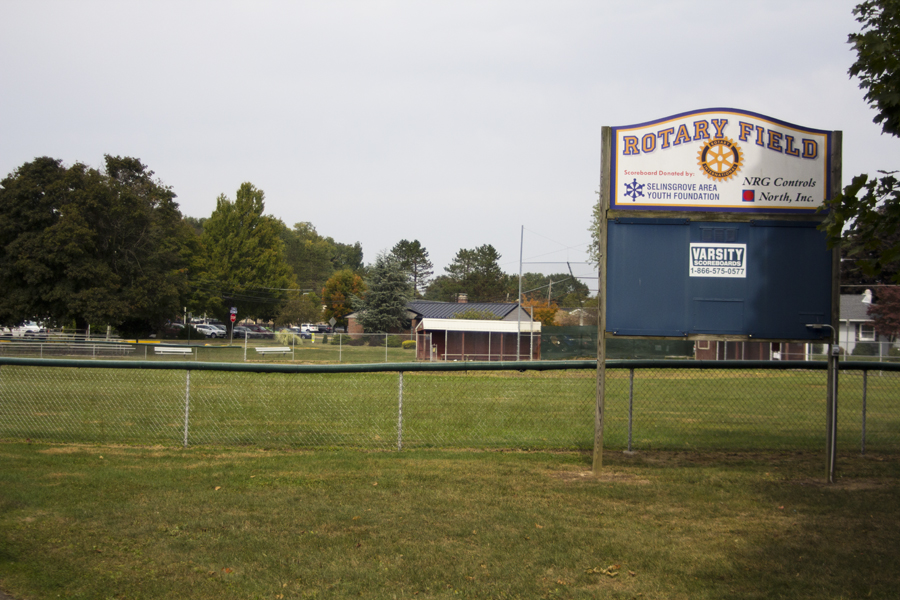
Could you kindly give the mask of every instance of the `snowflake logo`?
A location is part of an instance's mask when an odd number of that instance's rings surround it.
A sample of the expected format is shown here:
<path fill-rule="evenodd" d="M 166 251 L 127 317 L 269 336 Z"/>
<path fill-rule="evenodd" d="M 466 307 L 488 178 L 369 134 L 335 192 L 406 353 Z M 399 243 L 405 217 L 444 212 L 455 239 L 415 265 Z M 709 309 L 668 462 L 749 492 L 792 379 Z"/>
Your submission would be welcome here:
<path fill-rule="evenodd" d="M 636 201 L 637 197 L 643 197 L 644 195 L 642 190 L 645 184 L 638 184 L 635 178 L 632 183 L 625 183 L 626 191 L 624 195 L 631 198 L 633 202 Z"/>

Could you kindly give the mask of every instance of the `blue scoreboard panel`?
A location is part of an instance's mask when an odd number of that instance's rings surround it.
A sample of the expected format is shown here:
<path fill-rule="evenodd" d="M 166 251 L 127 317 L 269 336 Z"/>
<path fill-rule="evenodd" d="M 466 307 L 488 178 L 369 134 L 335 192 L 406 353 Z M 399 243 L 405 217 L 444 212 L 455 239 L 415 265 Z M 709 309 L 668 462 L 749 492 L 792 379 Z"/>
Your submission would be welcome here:
<path fill-rule="evenodd" d="M 812 323 L 831 323 L 832 252 L 827 246 L 825 234 L 816 228 L 817 223 L 809 221 L 753 220 L 745 222 L 699 222 L 684 218 L 620 218 L 608 221 L 607 260 L 607 332 L 622 336 L 682 337 L 693 335 L 730 335 L 761 339 L 818 340 L 822 334 L 805 326 Z"/>

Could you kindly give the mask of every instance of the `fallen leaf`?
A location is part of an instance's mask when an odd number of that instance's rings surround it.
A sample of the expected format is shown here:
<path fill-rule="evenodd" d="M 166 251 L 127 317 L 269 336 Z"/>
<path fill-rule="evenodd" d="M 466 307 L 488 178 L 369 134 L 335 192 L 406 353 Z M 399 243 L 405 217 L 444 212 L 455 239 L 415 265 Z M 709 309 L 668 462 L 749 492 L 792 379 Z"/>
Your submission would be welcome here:
<path fill-rule="evenodd" d="M 213 489 L 216 491 L 220 490 L 221 488 L 221 486 L 217 486 Z"/>
<path fill-rule="evenodd" d="M 558 579 L 556 583 L 560 585 L 566 585 L 566 583 L 562 578 Z"/>
<path fill-rule="evenodd" d="M 222 571 L 226 573 L 232 573 L 233 571 L 233 569 L 229 568 L 225 567 L 227 568 L 223 568 Z"/>
<path fill-rule="evenodd" d="M 359 516 L 355 516 L 351 518 L 353 519 L 351 520 L 357 520 L 361 518 Z"/>
<path fill-rule="evenodd" d="M 376 486 L 378 485 L 378 482 L 375 482 L 371 485 Z"/>
<path fill-rule="evenodd" d="M 536 528 L 541 529 L 543 528 L 543 526 L 538 524 L 535 524 Z"/>
<path fill-rule="evenodd" d="M 632 571 L 629 570 L 628 573 L 630 576 L 634 577 L 636 576 L 636 572 Z"/>

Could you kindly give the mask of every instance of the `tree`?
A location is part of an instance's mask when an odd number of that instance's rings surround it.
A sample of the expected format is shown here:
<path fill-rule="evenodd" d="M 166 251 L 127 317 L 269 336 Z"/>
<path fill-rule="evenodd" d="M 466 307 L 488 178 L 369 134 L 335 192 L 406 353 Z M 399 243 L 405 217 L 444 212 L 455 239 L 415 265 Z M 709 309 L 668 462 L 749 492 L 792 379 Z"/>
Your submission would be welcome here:
<path fill-rule="evenodd" d="M 461 283 L 447 275 L 440 275 L 432 280 L 427 287 L 424 294 L 424 299 L 428 300 L 448 302 L 454 301 L 463 288 Z"/>
<path fill-rule="evenodd" d="M 875 329 L 880 334 L 896 339 L 900 334 L 900 288 L 892 287 L 878 288 L 876 302 L 871 304 L 868 309 L 868 315 L 873 318 Z"/>
<path fill-rule="evenodd" d="M 418 240 L 410 241 L 404 239 L 397 243 L 391 250 L 391 255 L 397 260 L 411 283 L 414 297 L 422 297 L 428 285 L 428 280 L 433 273 L 433 265 L 429 259 L 429 255 L 427 251 Z"/>
<path fill-rule="evenodd" d="M 282 225 L 280 236 L 285 245 L 285 260 L 293 271 L 299 288 L 306 290 L 320 290 L 329 277 L 334 273 L 335 269 L 332 259 L 335 253 L 335 246 L 317 233 L 316 229 L 310 222 L 295 223 L 293 230 Z"/>
<path fill-rule="evenodd" d="M 85 329 L 89 324 L 117 326 L 125 334 L 145 334 L 159 329 L 168 317 L 177 312 L 188 293 L 187 251 L 191 231 L 186 227 L 171 189 L 153 179 L 153 173 L 136 158 L 106 156 L 104 173 L 78 163 L 66 170 L 60 160 L 44 157 L 24 165 L 0 183 L 0 284 L 5 292 L 0 299 L 0 320 L 8 324 L 25 318 L 37 318 L 64 323 L 74 321 L 77 328 Z"/>
<path fill-rule="evenodd" d="M 847 254 L 854 259 L 867 277 L 878 277 L 887 267 L 900 259 L 900 240 L 890 238 L 900 227 L 900 185 L 894 171 L 878 171 L 882 176 L 872 178 L 867 174 L 856 175 L 849 185 L 827 203 L 828 214 L 823 226 L 833 246 L 843 239 L 848 248 Z M 858 77 L 861 90 L 866 90 L 865 99 L 877 111 L 873 121 L 881 124 L 883 133 L 900 137 L 900 0 L 868 0 L 857 5 L 853 12 L 862 27 L 859 33 L 849 34 L 848 39 L 857 54 L 857 59 L 849 70 L 850 77 Z M 900 273 L 895 271 L 892 279 L 900 284 Z"/>
<path fill-rule="evenodd" d="M 302 293 L 298 291 L 291 291 L 288 295 L 288 299 L 282 307 L 281 310 L 275 320 L 275 325 L 281 327 L 303 323 L 318 323 L 322 318 L 323 314 L 322 301 L 316 294 L 312 292 Z"/>
<path fill-rule="evenodd" d="M 356 297 L 353 302 L 354 308 L 358 314 L 357 319 L 366 333 L 387 333 L 408 327 L 409 322 L 406 306 L 410 299 L 411 291 L 407 274 L 400 262 L 392 255 L 382 253 L 378 255 L 375 262 L 369 269 L 366 294 L 364 298 Z"/>
<path fill-rule="evenodd" d="M 900 137 L 900 71 L 900 0 L 866 0 L 855 7 L 853 13 L 862 25 L 862 30 L 858 33 L 849 34 L 848 40 L 853 46 L 857 54 L 857 59 L 849 70 L 850 76 L 860 79 L 860 88 L 866 90 L 865 99 L 877 111 L 873 121 L 882 124 L 882 132 Z"/>
<path fill-rule="evenodd" d="M 470 302 L 493 302 L 505 300 L 507 296 L 506 287 L 508 276 L 502 272 L 498 263 L 500 255 L 493 246 L 488 244 L 471 250 L 463 249 L 459 250 L 451 263 L 445 270 L 450 278 L 457 284 L 461 293 L 466 293 Z"/>
<path fill-rule="evenodd" d="M 361 276 L 348 269 L 343 269 L 336 272 L 328 279 L 323 290 L 322 301 L 325 306 L 325 319 L 329 320 L 334 317 L 338 326 L 347 327 L 346 316 L 353 312 L 352 297 L 363 298 L 366 292 L 366 286 Z"/>
<path fill-rule="evenodd" d="M 554 303 L 539 299 L 529 299 L 522 303 L 523 308 L 532 315 L 534 320 L 541 322 L 543 326 L 551 326 L 555 325 L 555 320 L 558 310 L 558 306 Z"/>
<path fill-rule="evenodd" d="M 283 225 L 279 220 L 262 214 L 265 208 L 264 192 L 245 182 L 238 189 L 233 202 L 223 194 L 218 197 L 216 209 L 206 221 L 201 239 L 206 251 L 205 285 L 213 291 L 212 305 L 207 308 L 220 319 L 226 320 L 230 306 L 237 307 L 239 316 L 270 320 L 276 316 L 287 296 L 288 289 L 296 289 L 290 269 L 284 259 L 284 245 L 279 235 Z"/>

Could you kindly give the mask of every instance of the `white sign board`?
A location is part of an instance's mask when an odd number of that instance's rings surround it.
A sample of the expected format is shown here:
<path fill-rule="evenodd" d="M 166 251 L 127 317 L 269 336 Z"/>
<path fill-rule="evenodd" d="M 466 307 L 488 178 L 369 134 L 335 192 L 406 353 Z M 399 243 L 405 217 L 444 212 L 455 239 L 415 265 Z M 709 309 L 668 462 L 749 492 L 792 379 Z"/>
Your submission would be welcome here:
<path fill-rule="evenodd" d="M 751 112 L 726 107 L 688 112 L 641 124 L 613 128 L 613 147 L 610 208 L 615 209 L 727 211 L 736 212 L 812 212 L 824 204 L 830 189 L 830 132 L 802 127 Z"/>
<path fill-rule="evenodd" d="M 689 277 L 719 277 L 746 278 L 746 244 L 726 243 L 690 243 L 689 272 Z"/>

